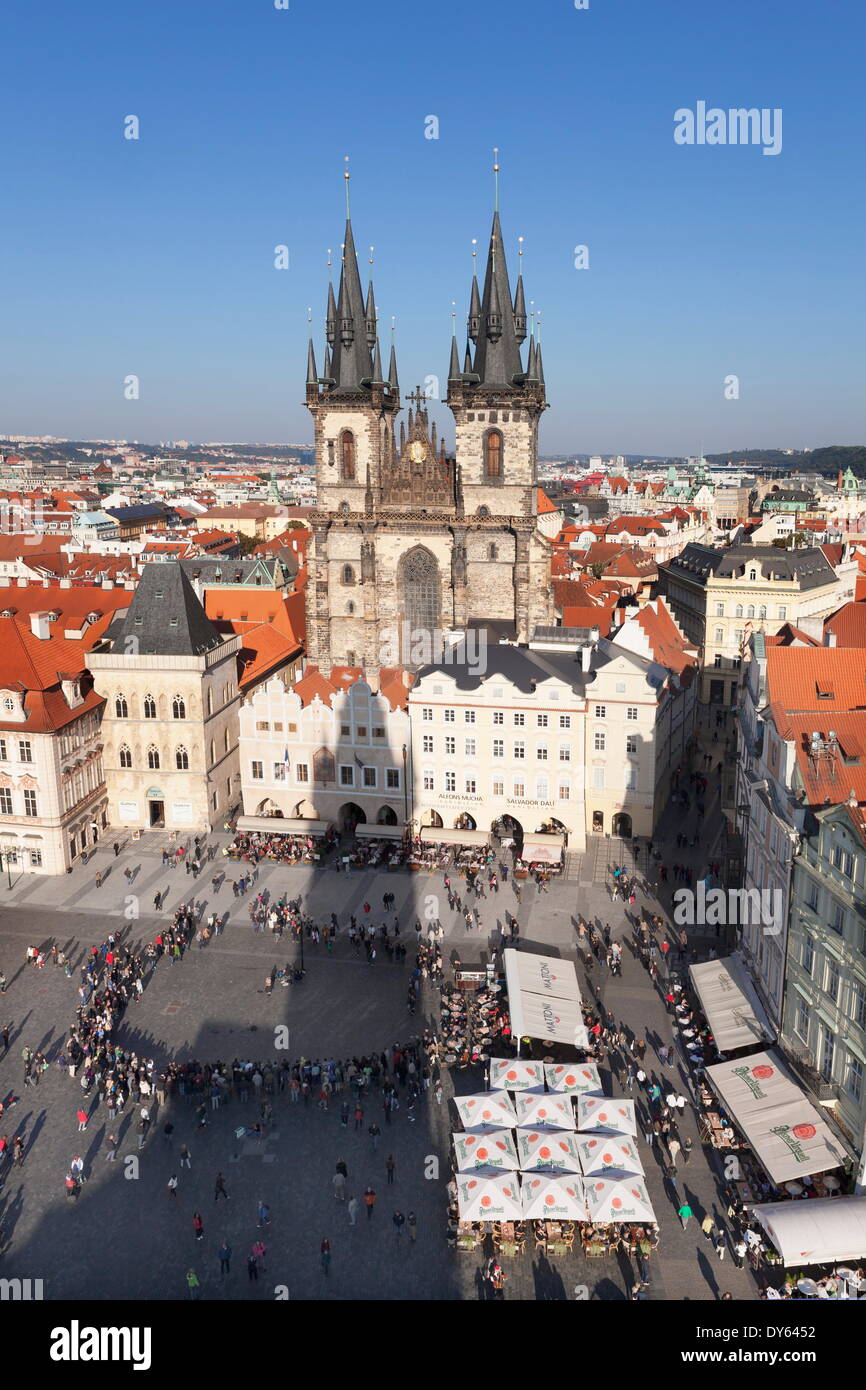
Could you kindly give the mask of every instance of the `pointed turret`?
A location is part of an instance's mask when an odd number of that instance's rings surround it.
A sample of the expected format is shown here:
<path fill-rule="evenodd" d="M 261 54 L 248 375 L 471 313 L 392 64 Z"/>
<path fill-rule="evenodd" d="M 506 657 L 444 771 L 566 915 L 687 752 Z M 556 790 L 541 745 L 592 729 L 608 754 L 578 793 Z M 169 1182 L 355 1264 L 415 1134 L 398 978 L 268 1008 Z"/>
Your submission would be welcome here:
<path fill-rule="evenodd" d="M 323 367 L 323 381 L 330 384 L 334 384 L 334 380 L 332 370 L 332 362 L 330 349 L 326 345 Z"/>
<path fill-rule="evenodd" d="M 399 399 L 399 388 L 396 353 L 395 347 L 392 341 L 390 352 L 390 357 L 388 378 L 388 382 L 392 393 L 396 399 Z"/>
<path fill-rule="evenodd" d="M 368 340 L 366 314 L 351 224 L 347 217 L 340 282 L 336 310 L 336 332 L 333 347 L 332 372 L 338 392 L 358 393 L 367 390 L 362 383 L 370 379 L 372 372 L 371 352 Z M 372 301 L 368 296 L 368 302 L 372 308 Z"/>
<path fill-rule="evenodd" d="M 333 287 L 333 283 L 329 281 L 328 292 L 328 299 L 326 321 L 326 336 L 328 344 L 333 347 L 336 339 L 337 319 L 337 313 Z"/>
<path fill-rule="evenodd" d="M 519 343 L 515 332 L 514 313 L 509 311 L 513 305 L 498 210 L 493 217 L 481 309 L 481 321 L 475 357 L 475 371 L 484 387 L 512 387 L 515 378 L 522 375 Z"/>
<path fill-rule="evenodd" d="M 478 286 L 477 277 L 473 274 L 470 299 L 470 306 L 468 320 L 468 336 L 473 342 L 477 342 L 481 327 L 481 300 Z"/>
<path fill-rule="evenodd" d="M 533 382 L 538 381 L 536 359 L 536 347 L 534 333 L 530 333 L 530 337 L 527 362 L 526 379 L 529 382 Z"/>
<path fill-rule="evenodd" d="M 535 360 L 535 367 L 537 379 L 543 388 L 545 382 L 542 359 L 541 345 L 539 341 L 536 347 Z"/>
<path fill-rule="evenodd" d="M 461 375 L 456 337 L 452 335 L 451 353 L 448 377 L 448 381 L 456 381 L 460 379 Z"/>
<path fill-rule="evenodd" d="M 382 369 L 382 363 L 378 337 L 375 340 L 372 370 L 372 380 L 374 385 L 385 385 Z"/>
<path fill-rule="evenodd" d="M 468 340 L 467 342 L 464 360 L 464 374 L 470 374 L 473 370 L 473 366 L 471 358 L 471 353 Z"/>
<path fill-rule="evenodd" d="M 518 278 L 513 309 L 515 338 L 521 345 L 526 336 L 526 309 L 522 273 Z"/>
<path fill-rule="evenodd" d="M 318 380 L 314 350 L 312 337 L 310 337 L 308 344 L 307 371 L 306 382 L 308 386 L 317 386 Z"/>
<path fill-rule="evenodd" d="M 366 328 L 368 346 L 372 349 L 377 339 L 377 324 L 374 295 L 372 278 L 369 283 L 365 312 Z"/>

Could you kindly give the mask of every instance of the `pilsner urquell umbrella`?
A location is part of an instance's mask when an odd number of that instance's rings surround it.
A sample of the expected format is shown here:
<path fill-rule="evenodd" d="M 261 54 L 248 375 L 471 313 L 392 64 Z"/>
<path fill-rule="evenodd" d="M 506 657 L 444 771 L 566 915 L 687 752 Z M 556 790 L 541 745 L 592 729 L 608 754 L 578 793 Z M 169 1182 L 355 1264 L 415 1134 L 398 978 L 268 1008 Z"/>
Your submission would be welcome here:
<path fill-rule="evenodd" d="M 518 1122 L 523 1127 L 545 1128 L 567 1130 L 575 1130 L 574 1112 L 570 1096 L 563 1094 L 522 1091 L 515 1094 Z"/>
<path fill-rule="evenodd" d="M 511 1098 L 506 1091 L 492 1091 L 461 1097 L 455 1097 L 455 1104 L 460 1118 L 466 1129 L 489 1129 L 512 1128 L 515 1123 L 515 1113 Z"/>
<path fill-rule="evenodd" d="M 566 1131 L 555 1132 L 520 1128 L 516 1131 L 517 1145 L 521 1170 L 544 1171 L 562 1171 L 576 1174 L 581 1172 L 576 1135 Z"/>
<path fill-rule="evenodd" d="M 490 1085 L 493 1090 L 503 1088 L 512 1091 L 544 1086 L 544 1066 L 541 1062 L 526 1061 L 515 1059 L 490 1059 Z"/>
<path fill-rule="evenodd" d="M 464 1221 L 501 1221 L 520 1220 L 523 1214 L 521 1204 L 518 1174 L 479 1171 L 473 1175 L 457 1174 L 458 1208 L 460 1219 Z"/>
<path fill-rule="evenodd" d="M 597 1065 L 587 1062 L 576 1064 L 544 1064 L 544 1072 L 548 1087 L 551 1091 L 575 1094 L 595 1093 L 602 1094 L 603 1090 Z"/>
<path fill-rule="evenodd" d="M 578 1121 L 577 1128 L 581 1131 L 603 1131 L 609 1133 L 636 1136 L 637 1126 L 634 1101 L 621 1098 L 590 1096 L 580 1096 L 577 1101 L 578 1111 Z"/>
<path fill-rule="evenodd" d="M 656 1223 L 656 1217 L 642 1177 L 632 1177 L 613 1179 L 587 1176 L 584 1180 L 584 1189 L 590 1221 L 604 1223 L 636 1222 L 643 1223 Z"/>
<path fill-rule="evenodd" d="M 555 1177 L 549 1175 L 527 1174 L 523 1178 L 522 1197 L 524 1219 L 549 1220 L 586 1220 L 586 1208 L 583 1192 L 583 1181 L 579 1176 L 573 1175 Z"/>
<path fill-rule="evenodd" d="M 628 1136 L 599 1134 L 582 1134 L 577 1137 L 576 1147 L 580 1160 L 582 1173 L 588 1176 L 607 1176 L 613 1173 L 641 1175 L 644 1169 L 635 1144 Z"/>
<path fill-rule="evenodd" d="M 452 1136 L 455 1150 L 457 1171 L 462 1173 L 479 1168 L 495 1168 L 501 1170 L 518 1170 L 521 1166 L 511 1129 L 501 1129 L 478 1133 L 455 1132 Z"/>

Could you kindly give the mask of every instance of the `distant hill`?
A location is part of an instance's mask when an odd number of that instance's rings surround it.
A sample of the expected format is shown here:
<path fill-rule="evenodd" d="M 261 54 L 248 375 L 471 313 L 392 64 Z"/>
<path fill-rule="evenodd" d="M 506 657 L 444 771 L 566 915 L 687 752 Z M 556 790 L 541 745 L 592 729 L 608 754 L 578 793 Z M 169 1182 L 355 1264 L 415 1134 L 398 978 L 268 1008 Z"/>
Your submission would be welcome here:
<path fill-rule="evenodd" d="M 784 471 L 812 471 L 827 475 L 834 475 L 850 466 L 857 477 L 866 477 L 866 445 L 843 446 L 835 445 L 793 454 L 774 449 L 737 450 L 726 453 L 705 456 L 708 463 L 720 466 L 728 463 L 767 467 Z"/>

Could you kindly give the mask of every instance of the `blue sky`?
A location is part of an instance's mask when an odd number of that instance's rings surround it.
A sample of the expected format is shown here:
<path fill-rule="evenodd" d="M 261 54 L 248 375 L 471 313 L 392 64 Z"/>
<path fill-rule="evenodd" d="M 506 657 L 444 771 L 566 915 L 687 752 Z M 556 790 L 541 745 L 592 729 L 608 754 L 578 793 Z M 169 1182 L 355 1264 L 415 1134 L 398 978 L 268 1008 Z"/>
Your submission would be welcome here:
<path fill-rule="evenodd" d="M 312 434 L 303 399 L 307 306 L 312 304 L 320 364 L 328 247 L 339 247 L 343 224 L 343 156 L 351 155 L 353 225 L 359 250 L 374 243 L 376 299 L 383 324 L 395 313 L 402 388 L 447 371 L 452 300 L 457 304 L 458 338 L 465 332 L 473 236 L 485 247 L 492 209 L 491 147 L 501 147 L 501 211 L 507 244 L 524 235 L 526 292 L 541 311 L 548 396 L 540 450 L 689 453 L 734 448 L 864 442 L 864 358 L 864 7 L 856 1 L 744 0 L 687 5 L 669 0 L 592 0 L 583 12 L 570 0 L 350 4 L 295 0 L 282 12 L 269 0 L 151 0 L 145 5 L 44 0 L 5 16 L 2 169 L 0 432 L 143 439 L 307 441 Z M 783 149 L 775 158 L 752 146 L 678 146 L 673 141 L 674 110 L 706 105 L 783 109 Z M 290 270 L 273 269 L 273 247 L 289 246 Z M 123 139 L 124 116 L 140 118 L 140 140 Z M 140 400 L 123 399 L 127 374 L 140 377 Z M 589 270 L 573 267 L 577 245 L 589 246 Z M 739 400 L 725 400 L 724 379 L 739 377 Z M 438 117 L 439 139 L 425 139 L 425 116 Z M 450 416 L 434 411 L 450 442 Z"/>

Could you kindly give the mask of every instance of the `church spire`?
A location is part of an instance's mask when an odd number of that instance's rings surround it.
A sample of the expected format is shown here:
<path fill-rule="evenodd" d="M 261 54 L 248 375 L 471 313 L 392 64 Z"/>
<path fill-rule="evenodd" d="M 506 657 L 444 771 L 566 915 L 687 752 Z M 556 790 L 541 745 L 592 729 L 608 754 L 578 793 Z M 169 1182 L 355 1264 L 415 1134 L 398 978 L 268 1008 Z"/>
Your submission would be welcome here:
<path fill-rule="evenodd" d="M 341 271 L 336 306 L 333 301 L 333 289 L 329 286 L 328 315 L 328 337 L 332 350 L 331 373 L 335 381 L 335 390 L 340 393 L 363 393 L 367 388 L 363 383 L 371 378 L 372 370 L 370 332 L 368 320 L 368 309 L 375 313 L 371 288 L 365 308 L 351 222 L 347 216 L 343 243 Z"/>
<path fill-rule="evenodd" d="M 318 381 L 314 349 L 312 336 L 310 336 L 308 342 L 307 372 L 306 383 L 309 386 L 317 386 Z"/>
<path fill-rule="evenodd" d="M 366 331 L 368 346 L 372 349 L 377 340 L 377 322 L 372 277 L 369 282 L 365 311 Z"/>
<path fill-rule="evenodd" d="M 519 270 L 513 308 L 515 338 L 520 345 L 526 339 L 526 307 L 522 274 L 523 238 L 519 237 Z"/>

